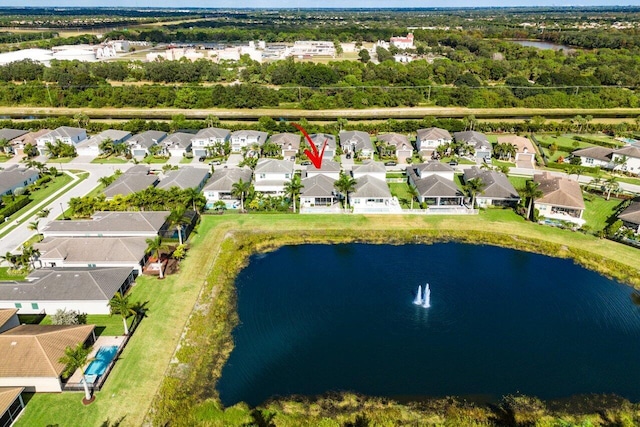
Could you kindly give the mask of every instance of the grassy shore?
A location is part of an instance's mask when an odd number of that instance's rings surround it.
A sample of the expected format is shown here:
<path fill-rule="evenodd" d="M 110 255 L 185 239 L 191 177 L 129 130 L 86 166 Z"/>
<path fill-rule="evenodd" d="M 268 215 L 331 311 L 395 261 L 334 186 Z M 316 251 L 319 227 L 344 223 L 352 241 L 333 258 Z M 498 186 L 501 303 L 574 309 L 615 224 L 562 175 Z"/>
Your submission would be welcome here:
<path fill-rule="evenodd" d="M 140 426 L 147 416 L 155 425 L 170 421 L 177 425 L 188 425 L 199 420 L 230 416 L 230 412 L 222 412 L 214 405 L 213 414 L 203 410 L 199 402 L 215 402 L 216 392 L 211 388 L 232 348 L 231 333 L 236 321 L 234 277 L 252 252 L 269 250 L 284 244 L 366 241 L 377 243 L 429 242 L 437 240 L 458 240 L 473 243 L 486 243 L 574 258 L 582 264 L 640 287 L 640 272 L 637 266 L 638 250 L 579 233 L 529 223 L 507 210 L 489 210 L 476 217 L 430 216 L 295 215 L 287 214 L 205 216 L 191 242 L 192 247 L 179 273 L 162 280 L 140 277 L 132 292 L 135 300 L 148 302 L 148 317 L 143 320 L 94 404 L 83 407 L 79 393 L 47 394 L 34 395 L 17 426 L 44 426 L 51 424 L 70 426 L 87 426 L 118 422 L 123 426 Z M 225 425 L 225 421 L 216 421 L 213 425 Z M 242 409 L 240 419 L 247 414 Z"/>

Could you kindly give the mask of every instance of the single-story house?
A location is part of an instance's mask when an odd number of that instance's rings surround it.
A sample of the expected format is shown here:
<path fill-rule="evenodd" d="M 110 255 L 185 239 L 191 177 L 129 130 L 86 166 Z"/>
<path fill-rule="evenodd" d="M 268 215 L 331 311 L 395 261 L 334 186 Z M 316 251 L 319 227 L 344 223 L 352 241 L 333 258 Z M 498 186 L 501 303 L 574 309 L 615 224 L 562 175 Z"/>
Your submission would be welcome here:
<path fill-rule="evenodd" d="M 614 149 L 602 147 L 590 147 L 573 151 L 572 156 L 581 158 L 581 164 L 585 166 L 606 168 L 607 169 L 614 169 L 631 173 L 636 175 L 640 175 L 640 144 L 630 144 L 618 149 Z"/>
<path fill-rule="evenodd" d="M 578 182 L 565 177 L 553 176 L 548 172 L 534 175 L 534 182 L 539 183 L 538 188 L 544 195 L 534 200 L 534 205 L 539 211 L 539 215 L 546 218 L 569 221 L 581 226 L 586 222 L 582 218 L 585 207 L 581 188 Z"/>
<path fill-rule="evenodd" d="M 320 169 L 316 168 L 313 164 L 307 166 L 306 171 L 306 177 L 309 178 L 319 175 L 324 175 L 331 178 L 336 180 L 339 179 L 341 168 L 341 164 L 332 160 L 327 159 L 322 161 L 321 167 Z"/>
<path fill-rule="evenodd" d="M 394 133 L 386 133 L 378 136 L 378 140 L 387 145 L 388 149 L 393 149 L 395 157 L 396 157 L 398 162 L 403 163 L 407 163 L 407 160 L 412 158 L 414 150 L 412 145 L 407 136 L 402 134 Z"/>
<path fill-rule="evenodd" d="M 230 131 L 225 129 L 211 127 L 209 128 L 202 129 L 194 136 L 191 138 L 193 155 L 197 158 L 202 157 L 206 157 L 210 154 L 208 152 L 210 148 L 214 151 L 222 152 L 225 143 L 229 142 L 230 136 Z"/>
<path fill-rule="evenodd" d="M 25 187 L 37 181 L 39 177 L 39 172 L 34 169 L 22 168 L 15 164 L 0 171 L 0 196 L 13 194 L 16 189 Z"/>
<path fill-rule="evenodd" d="M 115 144 L 121 144 L 131 137 L 131 133 L 127 131 L 108 129 L 98 134 L 79 143 L 76 147 L 77 154 L 80 156 L 98 156 L 102 151 L 99 146 L 106 140 L 111 140 Z"/>
<path fill-rule="evenodd" d="M 294 171 L 294 163 L 290 161 L 262 158 L 258 160 L 254 173 L 254 185 L 255 191 L 273 195 L 284 195 L 284 187 L 287 182 L 291 181 Z"/>
<path fill-rule="evenodd" d="M 622 220 L 624 225 L 629 228 L 634 230 L 636 234 L 640 234 L 640 202 L 634 201 L 618 215 L 618 219 Z"/>
<path fill-rule="evenodd" d="M 354 165 L 352 168 L 352 174 L 355 179 L 358 179 L 364 176 L 369 176 L 377 179 L 382 181 L 386 181 L 386 168 L 382 162 L 378 162 L 370 160 L 368 160 L 359 165 Z"/>
<path fill-rule="evenodd" d="M 363 131 L 341 131 L 339 134 L 341 148 L 344 153 L 356 155 L 360 158 L 374 159 L 375 148 L 368 133 Z"/>
<path fill-rule="evenodd" d="M 173 157 L 186 157 L 186 155 L 192 151 L 192 140 L 194 135 L 190 133 L 180 132 L 175 133 L 171 134 L 161 141 L 161 145 L 163 149 L 162 153 L 166 155 L 167 154 Z"/>
<path fill-rule="evenodd" d="M 612 155 L 614 150 L 610 148 L 596 146 L 579 149 L 572 152 L 572 157 L 579 157 L 581 160 L 581 165 L 592 167 L 599 167 L 607 169 L 613 169 Z"/>
<path fill-rule="evenodd" d="M 464 181 L 467 182 L 472 179 L 479 178 L 483 185 L 483 189 L 476 197 L 476 201 L 479 207 L 494 206 L 515 206 L 519 202 L 520 197 L 517 191 L 508 179 L 506 175 L 500 172 L 492 170 L 482 170 L 475 166 L 464 170 Z"/>
<path fill-rule="evenodd" d="M 328 176 L 320 174 L 319 174 L 301 180 L 302 186 L 300 193 L 300 206 L 301 210 L 316 207 L 323 207 L 323 208 L 335 206 L 339 209 L 338 200 L 334 186 L 336 180 Z"/>
<path fill-rule="evenodd" d="M 5 141 L 9 144 L 1 150 L 8 154 L 15 154 L 14 145 L 14 141 L 24 136 L 30 131 L 14 129 L 4 128 L 0 130 L 0 141 Z M 0 427 L 2 427 L 1 423 Z"/>
<path fill-rule="evenodd" d="M 0 333 L 18 326 L 21 324 L 17 315 L 18 309 L 14 308 L 9 308 L 7 309 L 0 309 Z"/>
<path fill-rule="evenodd" d="M 512 144 L 515 148 L 515 162 L 519 168 L 535 168 L 535 158 L 536 150 L 532 143 L 528 138 L 516 135 L 502 135 L 497 137 L 497 144 Z"/>
<path fill-rule="evenodd" d="M 251 182 L 253 172 L 250 168 L 244 167 L 242 168 L 234 168 L 220 169 L 215 171 L 205 186 L 202 191 L 206 199 L 206 209 L 212 209 L 215 202 L 221 200 L 225 202 L 227 209 L 240 209 L 240 199 L 232 194 L 233 190 L 233 185 L 241 180 L 244 182 Z"/>
<path fill-rule="evenodd" d="M 67 347 L 73 348 L 82 342 L 86 347 L 95 343 L 94 325 L 21 325 L 0 335 L 0 387 L 24 387 L 25 392 L 61 392 L 64 387 L 60 377 L 66 366 L 58 361 L 64 354 Z"/>
<path fill-rule="evenodd" d="M 490 159 L 492 155 L 492 145 L 484 134 L 476 131 L 465 131 L 463 132 L 455 132 L 454 137 L 457 142 L 461 142 L 465 143 L 473 148 L 477 159 Z"/>
<path fill-rule="evenodd" d="M 144 157 L 148 155 L 150 147 L 157 145 L 165 139 L 167 135 L 167 132 L 153 130 L 149 130 L 130 137 L 126 142 L 133 157 Z"/>
<path fill-rule="evenodd" d="M 450 133 L 447 130 L 435 127 L 432 127 L 424 129 L 417 129 L 416 147 L 422 158 L 426 157 L 430 158 L 437 147 L 441 145 L 449 144 L 453 140 Z"/>
<path fill-rule="evenodd" d="M 337 145 L 336 138 L 334 135 L 322 133 L 317 134 L 310 134 L 309 136 L 312 141 L 317 148 L 319 155 L 322 151 L 322 150 L 325 140 L 327 144 L 324 150 L 323 159 L 333 159 L 337 152 Z M 312 151 L 308 146 L 308 142 L 305 140 L 303 147 L 307 148 Z"/>
<path fill-rule="evenodd" d="M 450 181 L 454 181 L 454 169 L 447 164 L 434 160 L 429 160 L 428 162 L 422 163 L 417 164 L 407 167 L 407 172 L 409 179 L 409 183 L 411 183 L 411 177 L 408 172 L 413 171 L 413 176 L 420 178 L 425 178 L 432 175 L 437 175 Z"/>
<path fill-rule="evenodd" d="M 358 179 L 354 191 L 349 194 L 349 198 L 350 204 L 353 208 L 354 213 L 375 213 L 400 212 L 401 208 L 394 197 L 392 196 L 386 181 L 378 179 L 368 175 L 364 175 Z"/>
<path fill-rule="evenodd" d="M 278 145 L 281 149 L 281 154 L 284 160 L 288 159 L 294 161 L 297 155 L 300 148 L 301 139 L 299 135 L 291 133 L 278 133 L 280 134 L 275 134 L 270 137 L 269 141 L 274 144 Z"/>
<path fill-rule="evenodd" d="M 37 144 L 36 139 L 52 131 L 49 129 L 40 129 L 42 130 L 27 133 L 15 138 L 11 141 L 12 151 L 17 155 L 23 155 L 25 146 L 30 145 L 37 148 Z"/>
<path fill-rule="evenodd" d="M 415 169 L 409 169 L 408 173 L 410 184 L 416 188 L 418 192 L 418 200 L 422 203 L 429 205 L 440 206 L 452 206 L 450 205 L 462 206 L 464 202 L 464 195 L 453 181 L 435 174 L 426 176 L 423 178 L 417 177 Z"/>
<path fill-rule="evenodd" d="M 139 237 L 154 238 L 167 228 L 166 219 L 171 212 L 165 211 L 140 211 L 106 212 L 100 211 L 95 213 L 90 220 L 53 220 L 40 231 L 46 237 Z"/>
<path fill-rule="evenodd" d="M 22 396 L 22 392 L 24 391 L 24 387 L 0 387 L 0 427 L 11 427 L 20 415 L 25 406 Z"/>
<path fill-rule="evenodd" d="M 79 143 L 87 138 L 87 134 L 85 129 L 65 126 L 61 126 L 54 130 L 40 136 L 35 139 L 38 150 L 40 154 L 45 154 L 49 151 L 46 147 L 47 143 L 55 144 L 59 141 L 68 145 L 77 146 Z"/>
<path fill-rule="evenodd" d="M 92 237 L 48 237 L 39 243 L 33 244 L 40 252 L 38 259 L 42 267 L 49 268 L 57 267 L 64 268 L 87 267 L 130 267 L 136 275 L 140 274 L 147 259 L 146 251 L 148 246 L 145 237 L 104 237 L 100 238 Z"/>
<path fill-rule="evenodd" d="M 615 150 L 612 155 L 612 160 L 617 170 L 619 170 L 631 173 L 635 175 L 640 175 L 640 143 L 633 144 L 630 144 L 622 148 Z"/>
<path fill-rule="evenodd" d="M 141 191 L 149 187 L 157 185 L 159 181 L 158 175 L 149 174 L 149 167 L 142 165 L 136 165 L 116 178 L 117 179 L 102 191 L 108 201 L 119 195 L 124 196 Z"/>
<path fill-rule="evenodd" d="M 65 310 L 75 310 L 89 314 L 110 314 L 108 303 L 118 291 L 124 295 L 134 281 L 134 274 L 131 267 L 90 267 L 62 268 L 56 267 L 37 269 L 27 277 L 26 281 L 0 282 L 0 308 L 17 308 L 19 314 L 54 314 L 58 309 Z"/>
<path fill-rule="evenodd" d="M 255 145 L 255 146 L 259 147 L 263 145 L 266 141 L 268 137 L 268 133 L 259 131 L 249 130 L 240 130 L 231 133 L 230 137 L 231 147 L 231 151 L 236 153 L 241 152 L 243 148 L 249 148 Z"/>
<path fill-rule="evenodd" d="M 183 167 L 176 170 L 170 170 L 164 177 L 157 186 L 157 188 L 168 190 L 173 187 L 176 187 L 183 190 L 187 188 L 193 188 L 201 190 L 210 175 L 209 170 L 207 169 L 191 167 Z"/>

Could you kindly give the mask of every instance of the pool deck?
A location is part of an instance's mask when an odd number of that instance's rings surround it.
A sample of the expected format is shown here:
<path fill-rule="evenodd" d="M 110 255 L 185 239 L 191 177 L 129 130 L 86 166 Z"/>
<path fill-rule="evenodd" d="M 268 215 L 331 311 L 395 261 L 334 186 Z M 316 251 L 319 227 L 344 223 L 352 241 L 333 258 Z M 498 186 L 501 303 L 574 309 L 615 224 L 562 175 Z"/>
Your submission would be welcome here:
<path fill-rule="evenodd" d="M 87 359 L 91 361 L 95 357 L 100 347 L 118 346 L 119 350 L 125 341 L 125 336 L 101 336 L 96 339 L 91 352 Z M 68 383 L 80 383 L 82 376 L 79 369 L 69 378 Z M 89 362 L 84 366 L 85 370 L 91 362 Z"/>

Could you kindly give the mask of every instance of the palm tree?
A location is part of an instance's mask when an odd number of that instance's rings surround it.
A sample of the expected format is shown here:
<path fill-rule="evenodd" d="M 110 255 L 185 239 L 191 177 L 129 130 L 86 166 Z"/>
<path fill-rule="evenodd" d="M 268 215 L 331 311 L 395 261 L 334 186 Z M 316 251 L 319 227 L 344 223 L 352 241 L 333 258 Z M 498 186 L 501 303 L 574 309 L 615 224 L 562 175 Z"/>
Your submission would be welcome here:
<path fill-rule="evenodd" d="M 122 318 L 124 330 L 124 335 L 128 335 L 129 331 L 127 323 L 127 318 L 137 314 L 135 307 L 129 300 L 130 295 L 123 296 L 120 292 L 116 292 L 113 298 L 108 303 L 110 310 L 110 315 L 120 315 Z"/>
<path fill-rule="evenodd" d="M 463 187 L 464 191 L 471 197 L 471 207 L 473 210 L 475 203 L 475 199 L 477 195 L 482 193 L 485 185 L 483 181 L 479 178 L 474 178 L 468 180 Z"/>
<path fill-rule="evenodd" d="M 160 250 L 165 249 L 166 245 L 163 244 L 161 236 L 156 236 L 156 239 L 145 239 L 148 246 L 146 253 L 149 254 L 155 252 L 159 266 L 159 279 L 164 279 L 162 268 L 162 263 L 160 257 Z"/>
<path fill-rule="evenodd" d="M 531 180 L 527 180 L 525 186 L 521 191 L 521 196 L 525 199 L 529 199 L 527 206 L 527 210 L 526 219 L 528 220 L 530 219 L 531 211 L 533 204 L 534 200 L 543 196 L 543 192 L 538 188 L 539 183 Z"/>
<path fill-rule="evenodd" d="M 296 213 L 296 201 L 298 194 L 299 196 L 300 191 L 303 187 L 300 176 L 296 174 L 294 174 L 291 180 L 285 183 L 284 190 L 286 195 L 290 196 L 293 203 L 293 212 Z"/>
<path fill-rule="evenodd" d="M 411 208 L 413 211 L 414 200 L 418 198 L 420 194 L 419 193 L 416 187 L 409 185 L 408 190 L 408 192 L 411 197 Z"/>
<path fill-rule="evenodd" d="M 239 181 L 233 184 L 231 194 L 235 197 L 239 197 L 241 202 L 241 211 L 244 212 L 244 202 L 246 194 L 249 192 L 251 186 L 251 182 L 245 182 L 240 178 Z"/>
<path fill-rule="evenodd" d="M 203 206 L 206 201 L 203 194 L 197 188 L 191 187 L 187 187 L 182 192 L 182 196 L 186 199 L 186 203 L 191 205 L 194 211 L 199 214 L 199 210 L 198 206 Z"/>
<path fill-rule="evenodd" d="M 609 200 L 611 192 L 616 190 L 619 188 L 619 184 L 616 177 L 613 176 L 611 177 L 605 181 L 604 185 L 607 191 L 607 196 L 606 200 Z"/>
<path fill-rule="evenodd" d="M 46 208 L 38 212 L 36 216 L 39 218 L 45 218 L 50 214 L 51 210 L 52 209 Z"/>
<path fill-rule="evenodd" d="M 29 222 L 27 227 L 29 230 L 38 232 L 39 222 L 40 221 L 31 221 L 33 222 Z"/>
<path fill-rule="evenodd" d="M 179 243 L 181 246 L 183 243 L 182 232 L 183 226 L 190 223 L 189 219 L 185 215 L 185 208 L 181 206 L 171 211 L 171 212 L 167 219 L 170 225 L 175 226 L 177 231 L 178 231 Z"/>
<path fill-rule="evenodd" d="M 89 360 L 88 357 L 93 347 L 85 347 L 83 343 L 79 343 L 75 348 L 71 347 L 67 347 L 64 352 L 65 354 L 57 361 L 60 363 L 66 365 L 62 375 L 67 378 L 71 376 L 75 371 L 79 369 L 83 378 L 82 384 L 83 383 L 85 394 L 83 401 L 86 403 L 92 402 L 92 398 L 85 375 L 84 367 Z"/>
<path fill-rule="evenodd" d="M 357 182 L 352 176 L 348 175 L 341 171 L 339 179 L 334 183 L 334 187 L 344 196 L 345 208 L 349 207 L 348 197 L 349 193 L 354 191 Z"/>
<path fill-rule="evenodd" d="M 0 260 L 5 261 L 11 264 L 12 269 L 14 269 L 16 268 L 16 264 L 17 256 L 13 254 L 10 252 L 6 252 L 5 255 L 1 256 L 0 255 Z"/>

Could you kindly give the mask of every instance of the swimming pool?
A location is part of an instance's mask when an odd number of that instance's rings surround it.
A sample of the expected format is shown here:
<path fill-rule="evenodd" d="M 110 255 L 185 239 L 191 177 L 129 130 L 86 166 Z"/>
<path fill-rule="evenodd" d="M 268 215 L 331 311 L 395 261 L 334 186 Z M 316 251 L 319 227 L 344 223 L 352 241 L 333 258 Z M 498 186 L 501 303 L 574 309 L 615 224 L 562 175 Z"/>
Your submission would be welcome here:
<path fill-rule="evenodd" d="M 89 376 L 94 375 L 97 377 L 101 376 L 104 373 L 108 366 L 114 358 L 117 352 L 119 346 L 101 346 L 96 354 L 94 359 L 87 368 L 85 372 L 85 376 Z"/>

